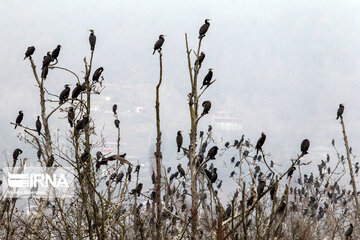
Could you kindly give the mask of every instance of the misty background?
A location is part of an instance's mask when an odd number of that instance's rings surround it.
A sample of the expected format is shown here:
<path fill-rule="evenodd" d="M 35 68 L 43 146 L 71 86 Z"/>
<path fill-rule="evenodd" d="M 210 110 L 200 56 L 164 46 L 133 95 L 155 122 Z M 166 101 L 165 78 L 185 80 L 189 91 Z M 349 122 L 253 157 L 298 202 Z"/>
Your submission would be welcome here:
<path fill-rule="evenodd" d="M 201 99 L 213 102 L 210 114 L 202 118 L 199 129 L 206 131 L 208 124 L 212 124 L 215 142 L 222 147 L 226 141 L 232 142 L 243 134 L 255 143 L 263 130 L 267 136 L 264 151 L 272 154 L 269 158 L 281 166 L 288 167 L 290 158 L 295 158 L 300 151 L 300 143 L 305 138 L 310 139 L 311 145 L 306 160 L 320 161 L 327 153 L 334 154 L 331 145 L 331 138 L 336 140 L 339 151 L 344 154 L 340 124 L 335 119 L 339 103 L 345 103 L 344 118 L 350 143 L 356 156 L 360 145 L 359 127 L 360 109 L 359 97 L 360 53 L 359 37 L 360 33 L 360 2 L 354 1 L 212 1 L 107 1 L 19 1 L 1 0 L 0 7 L 1 50 L 0 55 L 1 89 L 0 102 L 1 111 L 0 148 L 2 152 L 1 168 L 6 165 L 6 155 L 10 160 L 13 150 L 18 147 L 24 150 L 22 157 L 29 157 L 32 164 L 36 164 L 36 151 L 16 138 L 21 128 L 14 130 L 10 122 L 14 122 L 19 110 L 24 110 L 23 124 L 34 128 L 36 116 L 40 114 L 38 90 L 28 60 L 22 61 L 27 47 L 33 45 L 36 49 L 33 57 L 39 72 L 43 56 L 58 45 L 62 45 L 58 66 L 68 67 L 82 77 L 84 69 L 83 57 L 90 57 L 87 29 L 94 29 L 97 40 L 92 68 L 104 67 L 105 88 L 100 96 L 93 96 L 93 114 L 98 133 L 94 140 L 99 139 L 101 130 L 110 146 L 116 141 L 117 134 L 110 106 L 117 103 L 121 128 L 121 153 L 126 152 L 131 159 L 144 165 L 150 175 L 144 176 L 149 181 L 156 141 L 155 116 L 155 87 L 159 78 L 159 54 L 152 55 L 153 45 L 161 33 L 166 35 L 163 47 L 163 82 L 161 88 L 161 116 L 163 163 L 167 166 L 186 165 L 187 159 L 177 160 L 175 137 L 178 130 L 183 130 L 184 146 L 189 143 L 188 135 L 190 127 L 187 98 L 190 88 L 185 48 L 184 33 L 188 33 L 190 48 L 197 49 L 198 31 L 206 18 L 212 19 L 209 30 L 202 43 L 202 49 L 206 55 L 199 77 L 201 83 L 209 68 L 214 68 L 215 84 L 206 91 Z M 65 84 L 71 83 L 73 88 L 76 82 L 74 76 L 59 70 L 50 70 L 45 85 L 50 92 L 60 94 Z M 53 134 L 65 135 L 69 128 L 64 112 L 53 117 Z M 236 122 L 236 129 L 225 124 L 213 124 L 217 114 L 223 114 Z M 231 159 L 225 156 L 215 161 L 219 168 Z M 220 176 L 228 177 L 219 170 Z"/>

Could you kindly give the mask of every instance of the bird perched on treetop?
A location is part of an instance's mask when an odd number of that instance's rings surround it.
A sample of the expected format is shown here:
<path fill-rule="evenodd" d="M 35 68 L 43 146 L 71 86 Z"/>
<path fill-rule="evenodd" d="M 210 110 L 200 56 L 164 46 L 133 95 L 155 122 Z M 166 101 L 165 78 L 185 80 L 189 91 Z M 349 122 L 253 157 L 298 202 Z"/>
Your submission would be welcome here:
<path fill-rule="evenodd" d="M 203 81 L 203 83 L 200 89 L 201 89 L 205 86 L 207 86 L 211 84 L 211 80 L 213 76 L 212 68 L 209 68 L 209 70 Z"/>
<path fill-rule="evenodd" d="M 178 130 L 176 140 L 178 149 L 177 152 L 180 152 L 181 146 L 182 148 L 183 138 L 181 133 L 183 132 L 179 131 Z"/>
<path fill-rule="evenodd" d="M 42 125 L 40 121 L 40 116 L 37 116 L 36 126 L 36 130 L 37 130 L 39 136 L 40 136 Z"/>
<path fill-rule="evenodd" d="M 43 68 L 48 66 L 52 60 L 52 57 L 50 52 L 47 52 L 47 55 L 43 57 L 43 64 L 41 69 L 43 69 Z"/>
<path fill-rule="evenodd" d="M 209 21 L 211 20 L 209 19 L 205 19 L 205 22 L 201 27 L 199 31 L 199 39 L 203 39 L 201 38 L 205 37 L 206 32 L 207 32 L 210 25 Z"/>
<path fill-rule="evenodd" d="M 203 111 L 201 115 L 203 115 L 208 114 L 208 113 L 211 108 L 211 102 L 209 101 L 205 101 L 202 103 L 203 109 Z"/>
<path fill-rule="evenodd" d="M 53 60 L 57 60 L 57 58 L 59 55 L 61 47 L 61 45 L 57 45 L 57 47 L 53 50 L 51 54 L 52 60 L 53 62 Z"/>
<path fill-rule="evenodd" d="M 87 115 L 85 113 L 83 116 L 83 119 L 78 122 L 75 127 L 75 130 L 78 131 L 83 129 L 88 125 L 89 119 Z"/>
<path fill-rule="evenodd" d="M 29 46 L 31 47 L 28 47 L 26 52 L 25 55 L 24 60 L 28 57 L 29 57 L 34 53 L 35 49 L 35 47 L 33 46 Z"/>
<path fill-rule="evenodd" d="M 59 97 L 59 105 L 63 104 L 68 97 L 69 97 L 70 89 L 69 84 L 65 84 L 67 85 L 64 85 L 64 89 L 61 93 Z"/>
<path fill-rule="evenodd" d="M 208 152 L 207 157 L 207 159 L 215 159 L 216 153 L 217 155 L 218 148 L 217 146 L 213 146 Z"/>
<path fill-rule="evenodd" d="M 91 32 L 89 38 L 90 47 L 91 51 L 94 51 L 96 42 L 96 36 L 94 34 L 94 30 L 90 29 L 89 31 Z"/>
<path fill-rule="evenodd" d="M 114 104 L 112 108 L 112 110 L 115 116 L 117 113 L 117 104 Z"/>
<path fill-rule="evenodd" d="M 97 69 L 94 73 L 92 79 L 92 81 L 97 82 L 98 82 L 99 79 L 104 69 L 102 68 L 104 67 L 101 67 Z"/>
<path fill-rule="evenodd" d="M 73 127 L 73 122 L 75 117 L 75 113 L 73 107 L 70 107 L 68 113 L 68 121 L 71 127 Z"/>
<path fill-rule="evenodd" d="M 258 151 L 263 149 L 262 148 L 262 147 L 266 139 L 266 136 L 264 132 L 263 133 L 262 131 L 261 136 L 258 140 L 255 149 L 256 147 L 257 153 L 256 155 L 258 155 Z"/>
<path fill-rule="evenodd" d="M 301 144 L 301 149 L 302 155 L 308 154 L 308 152 L 307 152 L 309 148 L 310 144 L 310 141 L 308 139 L 304 139 Z"/>
<path fill-rule="evenodd" d="M 205 53 L 203 52 L 201 52 L 201 55 L 197 58 L 195 62 L 195 66 L 197 66 L 198 65 L 200 69 L 201 67 L 201 65 L 205 57 Z"/>
<path fill-rule="evenodd" d="M 161 48 L 163 44 L 165 39 L 164 38 L 165 35 L 160 35 L 159 38 L 154 45 L 154 49 L 153 54 L 154 54 L 156 50 L 160 50 L 161 52 Z"/>
<path fill-rule="evenodd" d="M 341 118 L 344 111 L 344 105 L 342 104 L 340 104 L 337 112 L 337 118 L 335 119 L 339 119 L 340 116 Z"/>
<path fill-rule="evenodd" d="M 16 119 L 16 123 L 14 128 L 15 130 L 17 126 L 20 125 L 21 125 L 21 123 L 23 119 L 24 114 L 23 113 L 22 111 L 19 111 L 19 113 Z"/>

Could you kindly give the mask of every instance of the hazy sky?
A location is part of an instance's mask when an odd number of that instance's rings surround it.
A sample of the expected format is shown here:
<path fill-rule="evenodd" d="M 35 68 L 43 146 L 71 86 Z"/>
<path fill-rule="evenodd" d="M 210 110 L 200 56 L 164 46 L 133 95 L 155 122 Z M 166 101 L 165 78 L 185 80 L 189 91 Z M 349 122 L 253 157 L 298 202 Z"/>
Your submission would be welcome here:
<path fill-rule="evenodd" d="M 341 140 L 341 127 L 335 119 L 338 103 L 345 103 L 345 118 L 350 142 L 356 154 L 360 146 L 359 122 L 360 114 L 359 89 L 360 61 L 360 3 L 356 1 L 275 1 L 137 1 L 20 1 L 2 0 L 0 10 L 1 47 L 0 64 L 2 93 L 0 97 L 2 135 L 0 141 L 3 150 L 12 151 L 15 144 L 21 144 L 12 128 L 8 123 L 15 120 L 18 109 L 26 110 L 26 117 L 35 119 L 38 111 L 38 95 L 28 61 L 22 61 L 26 47 L 33 45 L 37 48 L 34 57 L 39 68 L 43 56 L 58 44 L 62 45 L 59 65 L 69 67 L 80 75 L 83 68 L 83 56 L 89 56 L 88 28 L 94 29 L 97 39 L 94 66 L 104 66 L 105 85 L 118 86 L 120 90 L 116 95 L 108 88 L 102 93 L 131 104 L 148 106 L 152 122 L 155 117 L 153 108 L 155 88 L 158 78 L 158 55 L 152 55 L 153 45 L 159 34 L 167 34 L 163 49 L 164 71 L 164 81 L 161 89 L 162 109 L 161 107 L 165 151 L 174 157 L 176 131 L 182 129 L 185 133 L 189 130 L 187 100 L 186 95 L 190 91 L 185 51 L 184 32 L 189 33 L 190 45 L 194 50 L 197 45 L 198 30 L 205 18 L 212 18 L 211 25 L 202 46 L 206 56 L 200 76 L 201 82 L 209 67 L 214 68 L 214 77 L 218 81 L 205 93 L 204 100 L 211 100 L 213 104 L 212 112 L 224 110 L 240 117 L 241 131 L 223 134 L 239 139 L 242 133 L 255 141 L 263 130 L 268 135 L 265 150 L 273 153 L 274 160 L 280 163 L 287 160 L 298 152 L 302 139 L 309 138 L 313 152 L 330 148 L 331 139 Z M 47 87 L 58 94 L 66 83 L 75 81 L 70 75 L 60 72 L 50 72 Z M 204 119 L 201 126 L 205 128 L 210 120 Z M 155 138 L 153 129 L 149 129 L 149 134 Z M 215 129 L 218 136 L 222 135 L 221 131 Z M 104 121 L 114 121 L 111 117 Z M 135 140 L 126 144 L 136 144 Z"/>

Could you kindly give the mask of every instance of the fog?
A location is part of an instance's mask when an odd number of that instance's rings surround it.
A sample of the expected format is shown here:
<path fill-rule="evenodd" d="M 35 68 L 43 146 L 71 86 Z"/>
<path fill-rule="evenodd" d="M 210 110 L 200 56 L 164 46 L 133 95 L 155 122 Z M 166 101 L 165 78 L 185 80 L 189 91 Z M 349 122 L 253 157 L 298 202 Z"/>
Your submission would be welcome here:
<path fill-rule="evenodd" d="M 206 17 L 212 19 L 210 28 L 203 42 L 202 48 L 206 55 L 200 75 L 201 82 L 210 67 L 214 68 L 214 77 L 218 81 L 204 93 L 203 100 L 212 100 L 211 114 L 201 119 L 200 130 L 206 130 L 216 113 L 223 111 L 229 116 L 236 118 L 241 129 L 225 129 L 215 125 L 213 129 L 216 142 L 223 147 L 224 142 L 240 138 L 242 134 L 256 142 L 262 131 L 268 134 L 264 149 L 276 163 L 284 165 L 299 152 L 301 142 L 305 137 L 311 140 L 310 155 L 306 156 L 307 160 L 319 161 L 326 152 L 333 153 L 330 142 L 333 137 L 343 153 L 341 127 L 335 119 L 339 102 L 345 104 L 344 117 L 350 142 L 355 155 L 360 146 L 360 121 L 360 104 L 358 100 L 360 68 L 360 47 L 359 43 L 360 29 L 360 3 L 355 1 L 298 1 L 89 1 L 18 1 L 2 0 L 0 10 L 1 46 L 0 69 L 2 77 L 0 102 L 1 118 L 0 147 L 9 156 L 15 148 L 25 146 L 16 136 L 19 130 L 15 131 L 9 123 L 15 119 L 19 110 L 25 110 L 24 124 L 34 126 L 39 110 L 39 97 L 29 62 L 22 60 L 27 47 L 33 44 L 36 48 L 34 59 L 39 71 L 43 55 L 62 44 L 58 65 L 70 68 L 82 77 L 84 69 L 83 57 L 89 58 L 88 28 L 94 29 L 97 39 L 93 67 L 104 67 L 104 89 L 101 96 L 94 96 L 94 103 L 102 108 L 94 117 L 98 123 L 98 130 L 104 129 L 105 136 L 111 143 L 117 139 L 111 113 L 103 113 L 110 110 L 113 103 L 118 103 L 120 113 L 122 150 L 141 163 L 151 166 L 155 147 L 155 89 L 159 76 L 159 63 L 158 54 L 152 55 L 153 45 L 160 34 L 166 34 L 163 50 L 163 84 L 161 88 L 161 124 L 163 136 L 164 163 L 176 167 L 177 161 L 175 137 L 178 130 L 184 131 L 184 145 L 189 142 L 187 134 L 190 128 L 187 98 L 190 88 L 185 49 L 184 33 L 188 33 L 191 49 L 197 48 L 198 32 Z M 66 83 L 75 83 L 74 77 L 65 72 L 52 70 L 45 83 L 49 91 L 59 94 Z M 53 130 L 65 134 L 67 120 L 57 119 Z M 136 114 L 139 106 L 146 113 Z M 23 155 L 35 155 L 30 150 Z M 105 101 L 110 109 L 101 106 Z M 134 137 L 134 130 L 141 132 Z M 216 163 L 221 165 L 225 158 Z M 63 113 L 55 117 L 64 117 Z"/>

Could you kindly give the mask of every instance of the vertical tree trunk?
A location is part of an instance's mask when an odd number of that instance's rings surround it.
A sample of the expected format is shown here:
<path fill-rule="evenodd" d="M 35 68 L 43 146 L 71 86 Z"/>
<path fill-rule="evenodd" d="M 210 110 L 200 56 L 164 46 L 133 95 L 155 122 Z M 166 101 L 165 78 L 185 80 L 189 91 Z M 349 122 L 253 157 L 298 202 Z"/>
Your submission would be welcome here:
<path fill-rule="evenodd" d="M 155 185 L 156 199 L 156 213 L 157 211 L 156 217 L 157 215 L 156 222 L 156 239 L 162 239 L 162 232 L 161 228 L 162 224 L 162 213 L 161 192 L 161 160 L 162 156 L 161 149 L 161 135 L 162 135 L 160 127 L 160 107 L 159 94 L 160 88 L 162 81 L 162 54 L 160 49 L 159 53 L 160 67 L 160 76 L 158 84 L 156 87 L 156 121 L 157 133 L 156 154 L 156 181 Z"/>

